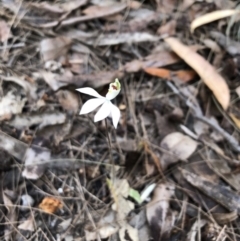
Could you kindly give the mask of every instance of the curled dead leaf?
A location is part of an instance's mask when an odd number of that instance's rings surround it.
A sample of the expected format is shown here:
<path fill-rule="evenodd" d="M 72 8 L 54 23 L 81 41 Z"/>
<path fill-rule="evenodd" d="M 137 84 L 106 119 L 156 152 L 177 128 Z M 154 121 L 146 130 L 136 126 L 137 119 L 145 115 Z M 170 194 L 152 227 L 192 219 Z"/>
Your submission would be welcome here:
<path fill-rule="evenodd" d="M 36 91 L 37 89 L 35 85 L 26 79 L 31 79 L 27 76 L 2 76 L 1 74 L 1 78 L 5 81 L 8 81 L 13 82 L 17 84 L 23 88 L 29 96 L 30 96 L 34 99 L 38 98 L 37 97 Z"/>
<path fill-rule="evenodd" d="M 123 225 L 123 227 L 121 227 L 119 231 L 119 235 L 120 241 L 130 241 L 128 240 L 135 241 L 139 241 L 139 239 L 138 230 L 134 228 L 128 224 L 124 224 L 126 225 Z"/>
<path fill-rule="evenodd" d="M 45 197 L 39 205 L 39 208 L 43 210 L 43 211 L 51 214 L 56 212 L 57 210 L 62 208 L 63 206 L 62 202 L 58 199 L 51 197 Z"/>
<path fill-rule="evenodd" d="M 106 239 L 118 231 L 119 227 L 117 225 L 107 224 L 106 225 L 101 227 L 97 230 L 85 230 L 86 241 L 98 240 L 99 235 L 101 239 Z"/>
<path fill-rule="evenodd" d="M 14 223 L 17 217 L 16 206 L 15 206 L 10 198 L 10 197 L 14 196 L 14 192 L 10 190 L 6 189 L 2 191 L 2 199 L 4 204 L 7 209 L 6 220 L 7 220 L 9 224 L 6 225 L 4 231 L 4 240 L 8 241 L 13 240 L 14 231 L 15 225 Z"/>
<path fill-rule="evenodd" d="M 190 66 L 195 70 L 202 79 L 203 81 L 213 93 L 225 111 L 228 108 L 230 100 L 230 92 L 225 80 L 224 79 L 216 70 L 211 64 L 207 62 L 204 58 L 187 46 L 181 43 L 178 39 L 174 38 L 166 38 L 165 40 L 170 46 L 175 53 L 180 57 Z"/>
<path fill-rule="evenodd" d="M 171 36 L 175 34 L 177 24 L 176 20 L 172 19 L 174 20 L 171 20 L 165 24 L 160 27 L 159 28 L 157 31 L 158 34 L 162 36 Z"/>
<path fill-rule="evenodd" d="M 118 3 L 120 4 L 115 3 L 113 4 L 110 5 L 112 6 L 105 6 L 105 8 L 102 8 L 101 11 L 96 11 L 90 15 L 79 16 L 75 17 L 68 18 L 62 21 L 60 25 L 61 26 L 67 26 L 75 24 L 89 20 L 99 18 L 104 17 L 115 14 L 122 11 L 123 10 L 127 7 L 127 4 L 123 3 Z M 54 21 L 50 22 L 36 25 L 35 23 L 29 23 L 33 26 L 35 26 L 45 28 L 51 28 L 57 26 L 59 23 L 58 19 Z"/>
<path fill-rule="evenodd" d="M 198 143 L 188 136 L 183 134 L 179 132 L 173 132 L 165 137 L 161 142 L 160 146 L 167 151 L 162 154 L 160 161 L 160 163 L 162 170 L 166 170 L 168 166 L 174 163 L 181 161 L 186 161 L 186 159 L 192 155 L 196 149 Z"/>
<path fill-rule="evenodd" d="M 85 15 L 92 16 L 94 17 L 99 15 L 100 11 L 102 15 L 108 15 L 109 13 L 110 12 L 118 6 L 122 6 L 122 4 L 118 4 L 116 3 L 114 4 L 107 5 L 105 6 L 93 5 L 83 10 L 83 12 Z"/>
<path fill-rule="evenodd" d="M 192 33 L 197 27 L 217 20 L 231 16 L 235 14 L 239 14 L 240 12 L 238 9 L 230 9 L 226 10 L 220 10 L 214 11 L 210 13 L 208 13 L 193 20 L 190 28 Z"/>
<path fill-rule="evenodd" d="M 150 68 L 145 68 L 144 71 L 149 74 L 155 76 L 165 79 L 166 79 L 170 80 L 171 76 L 171 71 L 167 69 L 162 68 L 158 68 L 148 67 Z"/>
<path fill-rule="evenodd" d="M 20 114 L 22 111 L 23 107 L 24 107 L 27 100 L 26 98 L 21 99 L 21 97 L 13 94 L 12 92 L 8 92 L 6 96 L 3 97 L 0 101 L 0 120 L 7 120 L 11 118 L 13 114 Z"/>
<path fill-rule="evenodd" d="M 151 68 L 149 67 L 156 68 L 157 68 L 172 64 L 176 63 L 180 61 L 180 59 L 175 53 L 167 51 L 158 51 L 160 52 L 156 52 L 147 56 L 143 59 L 139 60 L 133 60 L 129 62 L 124 66 L 124 70 L 127 72 L 131 73 L 132 72 L 137 72 L 141 70 L 142 69 Z"/>
<path fill-rule="evenodd" d="M 51 157 L 51 153 L 49 149 L 39 146 L 33 145 L 26 150 L 25 159 L 25 165 L 24 169 L 22 173 L 22 176 L 28 179 L 29 179 L 35 180 L 42 176 L 46 168 L 47 167 L 43 165 L 44 162 L 48 162 L 49 161 Z"/>
<path fill-rule="evenodd" d="M 175 79 L 176 78 L 183 82 L 184 83 L 185 83 L 192 80 L 196 77 L 196 72 L 192 70 L 180 70 L 178 71 L 174 72 L 176 73 L 172 73 L 176 75 Z"/>
<path fill-rule="evenodd" d="M 84 5 L 89 1 L 87 0 L 70 0 L 72 1 L 68 1 L 61 3 L 60 7 L 62 7 L 60 8 L 64 10 L 62 11 L 69 12 L 70 12 L 74 10 L 79 8 L 80 7 Z"/>
<path fill-rule="evenodd" d="M 44 10 L 44 11 L 53 13 L 62 14 L 66 12 L 70 12 L 74 10 L 87 3 L 87 0 L 71 0 L 73 1 L 63 2 L 58 4 L 56 3 L 49 3 L 46 1 L 40 2 L 42 3 L 33 2 L 29 3 L 30 7 L 33 7 L 39 10 L 39 9 Z"/>
<path fill-rule="evenodd" d="M 191 156 L 194 151 L 196 150 L 198 143 L 194 140 L 188 136 L 183 134 L 179 132 L 175 132 L 166 136 L 162 141 L 160 145 L 163 148 L 171 152 L 179 159 L 184 160 Z"/>
<path fill-rule="evenodd" d="M 25 230 L 32 232 L 35 230 L 34 219 L 31 217 L 21 223 L 18 227 L 18 229 Z"/>
<path fill-rule="evenodd" d="M 169 204 L 170 200 L 174 194 L 175 190 L 175 186 L 173 184 L 169 183 L 162 183 L 157 186 L 154 191 L 154 195 L 152 201 L 148 203 L 146 211 L 148 221 L 154 241 L 161 240 L 168 240 L 168 236 L 174 225 L 175 220 L 176 218 L 176 214 L 170 210 L 170 208 Z"/>
<path fill-rule="evenodd" d="M 44 61 L 53 60 L 66 54 L 69 48 L 72 40 L 64 36 L 60 36 L 55 38 L 51 38 L 43 39 L 40 43 L 40 52 L 42 56 Z"/>
<path fill-rule="evenodd" d="M 215 220 L 220 224 L 225 224 L 235 221 L 238 217 L 238 215 L 237 210 L 234 210 L 234 211 L 227 213 L 214 213 L 212 214 Z"/>
<path fill-rule="evenodd" d="M 150 68 L 145 68 L 144 71 L 149 74 L 155 76 L 165 79 L 170 80 L 172 79 L 173 80 L 184 82 L 184 83 L 189 81 L 193 79 L 196 75 L 196 72 L 191 70 L 184 70 L 172 71 L 164 68 L 160 68 L 148 67 Z"/>

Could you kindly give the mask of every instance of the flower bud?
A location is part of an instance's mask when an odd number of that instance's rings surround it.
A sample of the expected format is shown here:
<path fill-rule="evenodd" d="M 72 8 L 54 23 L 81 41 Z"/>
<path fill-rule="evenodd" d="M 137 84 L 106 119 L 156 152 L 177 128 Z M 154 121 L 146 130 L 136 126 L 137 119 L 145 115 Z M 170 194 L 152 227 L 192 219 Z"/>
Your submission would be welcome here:
<path fill-rule="evenodd" d="M 121 85 L 118 79 L 117 80 L 116 78 L 114 83 L 110 83 L 107 95 L 106 94 L 106 99 L 111 100 L 115 98 L 119 93 L 121 89 Z"/>

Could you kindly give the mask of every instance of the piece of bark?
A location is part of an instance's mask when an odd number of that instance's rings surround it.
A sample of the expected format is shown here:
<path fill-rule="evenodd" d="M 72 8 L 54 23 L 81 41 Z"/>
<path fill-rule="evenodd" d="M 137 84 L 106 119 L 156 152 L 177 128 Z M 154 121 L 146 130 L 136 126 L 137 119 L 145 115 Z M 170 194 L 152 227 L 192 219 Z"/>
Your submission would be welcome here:
<path fill-rule="evenodd" d="M 225 207 L 230 211 L 238 210 L 237 211 L 239 215 L 240 212 L 240 196 L 228 188 L 227 187 L 215 184 L 201 177 L 194 174 L 183 169 L 181 169 L 181 171 L 185 179 L 193 186 L 197 188 L 208 196 L 210 197 L 220 204 Z"/>

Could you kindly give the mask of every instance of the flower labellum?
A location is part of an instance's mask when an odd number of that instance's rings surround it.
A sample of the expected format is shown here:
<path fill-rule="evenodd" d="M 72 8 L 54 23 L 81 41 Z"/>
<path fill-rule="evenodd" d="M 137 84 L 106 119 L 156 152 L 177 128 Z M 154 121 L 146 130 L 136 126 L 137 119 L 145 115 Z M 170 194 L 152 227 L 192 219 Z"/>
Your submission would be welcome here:
<path fill-rule="evenodd" d="M 104 119 L 111 115 L 113 123 L 113 124 L 116 129 L 120 118 L 120 111 L 118 107 L 112 104 L 111 100 L 115 98 L 119 93 L 121 89 L 121 85 L 118 79 L 115 79 L 115 82 L 111 83 L 109 86 L 108 92 L 105 97 L 100 95 L 92 88 L 88 87 L 76 89 L 78 91 L 82 93 L 90 95 L 94 97 L 96 97 L 95 98 L 88 100 L 82 107 L 81 112 L 80 110 L 80 115 L 89 113 L 96 109 L 97 107 L 101 106 L 101 107 L 96 114 L 94 118 L 94 122 L 96 122 Z"/>

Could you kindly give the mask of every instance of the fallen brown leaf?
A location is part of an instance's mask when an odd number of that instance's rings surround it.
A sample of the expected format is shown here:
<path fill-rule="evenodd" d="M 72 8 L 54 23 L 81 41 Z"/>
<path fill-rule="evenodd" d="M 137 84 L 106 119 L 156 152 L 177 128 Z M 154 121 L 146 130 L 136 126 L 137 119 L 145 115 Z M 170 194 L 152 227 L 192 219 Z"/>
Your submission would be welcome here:
<path fill-rule="evenodd" d="M 193 4 L 195 3 L 195 0 L 183 0 L 181 8 L 182 10 L 186 10 L 188 8 Z"/>
<path fill-rule="evenodd" d="M 55 198 L 51 197 L 45 197 L 39 205 L 39 208 L 43 210 L 43 211 L 51 214 L 56 212 L 57 210 L 62 208 L 62 206 L 63 206 L 61 201 Z"/>
<path fill-rule="evenodd" d="M 104 6 L 92 5 L 94 6 L 91 6 L 83 10 L 82 12 L 86 15 L 94 17 L 99 15 L 100 11 L 103 15 L 107 14 L 113 9 L 114 5 Z"/>
<path fill-rule="evenodd" d="M 64 13 L 63 9 L 58 5 L 47 3 L 49 2 L 43 2 L 39 3 L 31 2 L 30 4 L 29 2 L 29 7 L 37 8 L 38 10 L 42 10 L 57 14 L 61 14 Z"/>
<path fill-rule="evenodd" d="M 12 240 L 12 239 L 14 236 L 15 230 L 14 232 L 15 226 L 14 221 L 16 220 L 17 214 L 16 208 L 9 196 L 7 195 L 8 193 L 10 194 L 13 192 L 7 189 L 2 191 L 2 199 L 5 206 L 7 210 L 6 219 L 5 219 L 8 224 L 9 222 L 9 224 L 5 226 L 4 231 L 4 240 L 8 241 Z"/>
<path fill-rule="evenodd" d="M 54 111 L 56 112 L 50 113 L 51 112 L 32 114 L 24 114 L 15 116 L 12 120 L 7 123 L 11 126 L 13 126 L 18 129 L 29 127 L 33 125 L 39 125 L 39 127 L 40 129 L 46 126 L 52 125 L 61 124 L 65 122 L 67 118 L 65 113 L 58 112 Z"/>
<path fill-rule="evenodd" d="M 36 99 L 37 97 L 36 91 L 37 89 L 34 83 L 29 82 L 31 81 L 25 80 L 28 78 L 25 76 L 8 76 L 0 75 L 1 78 L 5 81 L 13 82 L 17 84 L 22 87 L 25 91 L 31 98 Z"/>
<path fill-rule="evenodd" d="M 54 79 L 57 83 L 57 85 L 61 85 L 74 84 L 76 87 L 89 86 L 93 88 L 98 88 L 110 83 L 111 82 L 116 78 L 121 78 L 122 74 L 122 73 L 117 71 L 111 70 L 113 71 L 97 71 L 92 73 L 86 74 L 77 75 L 73 76 L 65 76 L 67 75 L 62 76 L 58 76 Z"/>
<path fill-rule="evenodd" d="M 174 73 L 178 79 L 185 83 L 186 82 L 190 81 L 191 80 L 196 77 L 196 72 L 192 70 L 180 70 L 178 71 L 177 71 Z"/>
<path fill-rule="evenodd" d="M 59 102 L 63 108 L 65 110 L 69 112 L 75 113 L 76 114 L 79 110 L 79 99 L 77 94 L 73 92 L 66 90 L 59 90 L 56 94 L 57 97 Z"/>
<path fill-rule="evenodd" d="M 22 222 L 18 227 L 18 229 L 23 230 L 25 230 L 33 232 L 35 230 L 34 219 L 31 217 L 29 217 L 29 218 Z"/>
<path fill-rule="evenodd" d="M 149 68 L 145 68 L 144 71 L 149 74 L 155 76 L 165 79 L 166 79 L 170 80 L 171 78 L 171 71 L 167 69 L 161 68 L 155 68 L 151 67 Z"/>
<path fill-rule="evenodd" d="M 154 191 L 154 195 L 152 201 L 148 203 L 146 211 L 147 217 L 148 222 L 151 230 L 152 236 L 154 241 L 163 240 L 168 240 L 168 237 L 174 225 L 174 222 L 176 218 L 176 215 L 170 210 L 170 206 L 169 204 L 170 200 L 174 194 L 175 190 L 175 188 L 173 184 L 169 183 L 162 183 L 157 186 Z"/>
<path fill-rule="evenodd" d="M 44 61 L 53 60 L 59 57 L 64 56 L 67 52 L 69 48 L 72 40 L 64 36 L 58 36 L 60 37 L 53 38 L 49 38 L 45 39 L 40 42 L 40 52 L 42 56 Z"/>
<path fill-rule="evenodd" d="M 115 3 L 110 6 L 106 6 L 100 9 L 103 11 L 100 11 L 96 12 L 93 14 L 92 12 L 92 15 L 80 16 L 69 18 L 61 22 L 60 26 L 67 26 L 90 20 L 93 19 L 100 18 L 115 14 L 122 11 L 123 10 L 127 7 L 127 4 L 123 3 L 118 3 L 120 4 Z M 38 24 L 37 27 L 46 28 L 51 28 L 56 26 L 59 24 L 59 20 L 51 22 L 42 24 Z M 33 26 L 37 26 L 33 23 L 32 24 Z"/>
<path fill-rule="evenodd" d="M 28 145 L 23 142 L 19 141 L 19 140 L 12 137 L 1 131 L 0 132 L 0 148 L 6 151 L 7 153 L 21 161 L 23 161 L 26 151 L 28 147 Z"/>
<path fill-rule="evenodd" d="M 137 1 L 132 0 L 128 2 L 128 3 L 129 8 L 136 10 L 140 8 L 142 5 L 142 3 L 138 1 Z"/>
<path fill-rule="evenodd" d="M 61 78 L 65 80 L 68 78 L 68 79 L 72 79 L 73 78 L 73 74 L 69 71 L 66 71 L 61 75 L 54 73 L 53 73 L 49 71 L 41 71 L 40 73 L 47 84 L 55 91 L 62 87 L 67 85 L 69 83 L 65 82 L 65 83 L 60 81 L 59 78 Z"/>
<path fill-rule="evenodd" d="M 160 39 L 159 38 L 158 36 L 155 36 L 146 32 L 136 32 L 134 33 L 123 33 L 111 34 L 103 35 L 96 39 L 97 38 L 90 39 L 85 42 L 89 45 L 100 46 L 104 46 L 115 45 L 125 43 L 130 43 L 149 42 L 154 42 Z"/>
<path fill-rule="evenodd" d="M 228 1 L 224 0 L 213 0 L 214 3 L 218 9 L 231 9 L 235 8 L 236 5 L 234 4 L 236 4 L 235 1 L 227 0 Z"/>
<path fill-rule="evenodd" d="M 214 218 L 217 222 L 217 223 L 222 224 L 227 224 L 231 222 L 236 220 L 238 217 L 237 210 L 234 210 L 234 211 L 227 213 L 216 213 L 212 214 Z"/>
<path fill-rule="evenodd" d="M 118 223 L 119 227 L 120 225 L 119 236 L 121 241 L 133 240 L 134 241 L 139 241 L 138 232 L 138 230 L 132 227 L 127 223 L 126 218 L 130 211 L 132 211 L 134 207 L 134 204 L 130 201 L 126 199 L 129 195 L 130 187 L 128 181 L 125 179 L 116 179 L 115 177 L 113 181 L 109 179 L 107 181 L 108 186 L 110 190 L 114 203 L 111 208 L 116 212 Z M 126 238 L 126 234 L 127 234 L 129 238 L 127 240 Z"/>
<path fill-rule="evenodd" d="M 220 10 L 214 11 L 210 13 L 208 13 L 193 20 L 190 28 L 192 33 L 197 27 L 217 20 L 231 16 L 235 14 L 239 14 L 240 12 L 238 9 L 230 9 L 226 10 Z"/>
<path fill-rule="evenodd" d="M 86 241 L 90 241 L 97 240 L 100 235 L 101 240 L 102 239 L 106 239 L 118 231 L 119 227 L 118 228 L 117 224 L 107 223 L 106 225 L 102 226 L 96 230 L 93 230 L 92 227 L 88 229 L 91 229 L 89 230 L 85 229 L 84 232 L 85 232 L 86 240 Z"/>
<path fill-rule="evenodd" d="M 49 149 L 39 146 L 33 145 L 27 149 L 24 158 L 25 158 L 24 169 L 22 173 L 22 176 L 28 179 L 35 180 L 42 176 L 45 171 L 46 167 L 43 164 L 43 162 L 49 162 L 51 157 L 51 152 Z"/>
<path fill-rule="evenodd" d="M 191 70 L 186 70 L 172 71 L 167 69 L 161 68 L 155 68 L 151 67 L 149 68 L 145 68 L 144 71 L 149 74 L 155 76 L 165 79 L 169 80 L 173 79 L 174 80 L 179 80 L 185 83 L 191 80 L 196 76 L 196 72 Z"/>
<path fill-rule="evenodd" d="M 124 66 L 124 70 L 130 73 L 133 72 L 137 72 L 141 70 L 142 68 L 145 69 L 151 67 L 155 67 L 157 68 L 176 63 L 180 61 L 179 57 L 175 54 L 173 52 L 165 51 L 160 51 L 162 52 L 154 53 L 152 54 L 147 56 L 141 60 L 134 60 L 130 62 L 129 62 Z"/>
<path fill-rule="evenodd" d="M 135 228 L 134 228 L 128 224 L 125 224 L 124 226 L 123 224 L 119 231 L 119 235 L 120 241 L 126 241 L 130 240 L 133 241 L 139 241 L 139 237 L 138 230 Z"/>
<path fill-rule="evenodd" d="M 139 60 L 134 60 L 125 64 L 126 65 L 122 68 L 127 72 L 131 73 L 133 72 L 137 72 L 141 70 L 141 69 L 145 69 L 151 67 L 159 68 L 160 67 L 165 67 L 163 66 L 174 64 L 180 61 L 180 59 L 174 52 L 168 51 L 157 51 Z M 198 45 L 191 45 L 193 46 L 188 47 L 194 51 L 197 51 L 203 48 L 202 46 Z"/>
<path fill-rule="evenodd" d="M 240 119 L 236 117 L 233 113 L 229 113 L 230 116 L 233 121 L 238 128 L 240 129 Z"/>
<path fill-rule="evenodd" d="M 186 159 L 193 154 L 196 149 L 198 144 L 198 143 L 192 139 L 190 137 L 179 132 L 173 132 L 165 137 L 162 141 L 161 143 L 161 147 L 171 152 L 178 157 L 178 159 L 184 160 Z"/>
<path fill-rule="evenodd" d="M 157 33 L 162 36 L 171 36 L 175 34 L 177 24 L 176 19 L 175 21 L 174 19 L 170 21 L 163 25 L 158 28 Z"/>
<path fill-rule="evenodd" d="M 90 224 L 85 225 L 84 232 L 85 232 L 86 240 L 87 241 L 95 240 L 99 237 L 102 239 L 106 239 L 115 233 L 119 230 L 119 226 L 117 223 L 116 217 L 116 213 L 115 212 L 110 210 L 103 215 L 101 217 L 99 221 L 97 221 L 96 226 L 97 227 L 94 227 Z"/>
<path fill-rule="evenodd" d="M 167 38 L 166 37 L 165 42 L 169 44 L 173 51 L 177 54 L 190 66 L 195 70 L 202 79 L 205 84 L 213 91 L 213 93 L 225 111 L 228 108 L 230 100 L 230 92 L 225 80 L 223 78 L 210 63 L 207 62 L 203 57 L 196 53 L 187 46 L 181 43 L 178 39 L 174 38 Z"/>
<path fill-rule="evenodd" d="M 64 2 L 60 4 L 59 5 L 61 9 L 65 12 L 70 12 L 74 10 L 79 8 L 80 7 L 84 5 L 89 1 L 87 0 L 72 0 L 70 1 Z"/>
<path fill-rule="evenodd" d="M 156 0 L 157 6 L 157 10 L 162 13 L 168 14 L 172 13 L 174 9 L 176 6 L 176 1 L 174 0 Z"/>
<path fill-rule="evenodd" d="M 221 49 L 219 45 L 214 41 L 210 39 L 205 39 L 202 41 L 205 45 L 206 46 L 212 51 L 217 54 L 220 54 L 221 53 Z"/>

